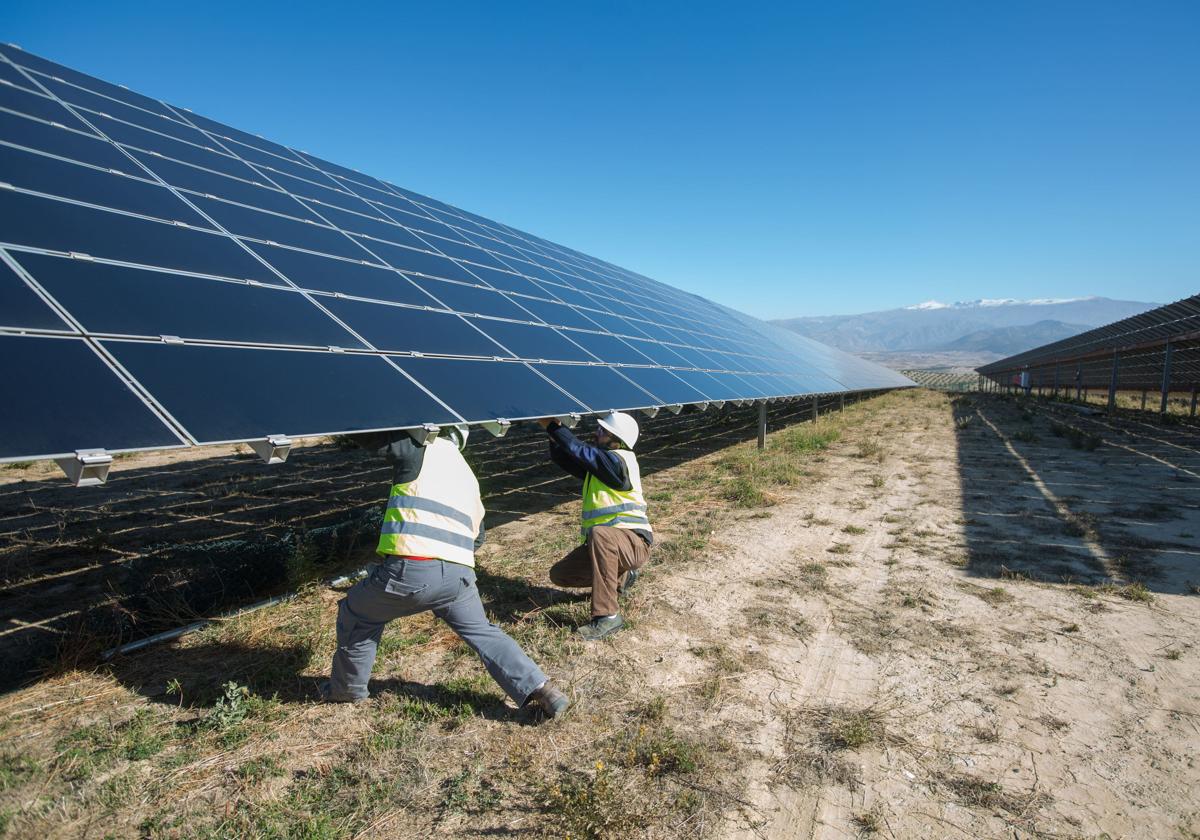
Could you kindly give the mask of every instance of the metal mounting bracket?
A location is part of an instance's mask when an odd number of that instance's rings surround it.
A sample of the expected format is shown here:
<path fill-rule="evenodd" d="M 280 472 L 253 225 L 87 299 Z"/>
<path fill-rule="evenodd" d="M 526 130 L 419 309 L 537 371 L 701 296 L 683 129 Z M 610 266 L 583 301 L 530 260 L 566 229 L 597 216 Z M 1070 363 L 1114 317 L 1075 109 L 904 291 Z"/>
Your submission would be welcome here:
<path fill-rule="evenodd" d="M 407 430 L 409 435 L 419 446 L 427 446 L 433 443 L 437 438 L 441 430 L 440 427 L 434 424 L 425 424 L 421 427 Z"/>
<path fill-rule="evenodd" d="M 696 410 L 700 412 L 706 412 L 710 404 L 711 403 L 705 402 L 699 402 L 693 404 Z"/>
<path fill-rule="evenodd" d="M 717 411 L 723 408 L 726 402 L 722 400 L 717 400 L 710 403 Z"/>
<path fill-rule="evenodd" d="M 660 410 L 658 407 L 651 407 L 649 408 L 644 408 L 641 410 L 644 415 L 649 418 L 653 418 L 657 416 Z"/>
<path fill-rule="evenodd" d="M 582 419 L 580 415 L 576 413 L 570 413 L 568 414 L 556 416 L 555 419 L 559 424 L 568 428 L 573 429 L 578 426 Z"/>
<path fill-rule="evenodd" d="M 248 442 L 256 454 L 267 464 L 277 464 L 286 461 L 293 443 L 288 437 L 281 435 L 269 435 L 263 439 Z"/>
<path fill-rule="evenodd" d="M 495 420 L 485 422 L 481 424 L 483 428 L 495 437 L 504 437 L 511 426 L 511 422 L 503 418 L 498 418 Z"/>
<path fill-rule="evenodd" d="M 681 404 L 672 404 L 664 407 L 669 412 L 674 415 L 680 414 L 684 406 Z"/>
<path fill-rule="evenodd" d="M 104 485 L 113 459 L 104 449 L 87 449 L 85 450 L 76 450 L 74 456 L 56 459 L 56 462 L 66 475 L 69 481 L 76 487 Z"/>

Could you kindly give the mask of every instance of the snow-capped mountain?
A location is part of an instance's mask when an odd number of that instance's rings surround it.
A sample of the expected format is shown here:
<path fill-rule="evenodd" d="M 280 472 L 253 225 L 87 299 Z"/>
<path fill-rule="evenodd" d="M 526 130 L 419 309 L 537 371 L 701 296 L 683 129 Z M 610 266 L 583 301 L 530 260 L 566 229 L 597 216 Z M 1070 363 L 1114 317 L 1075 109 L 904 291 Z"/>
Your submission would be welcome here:
<path fill-rule="evenodd" d="M 932 300 L 896 309 L 853 315 L 808 317 L 779 320 L 775 323 L 817 340 L 850 352 L 878 354 L 894 353 L 970 351 L 989 361 L 1154 308 L 1157 303 L 1117 300 L 1101 297 L 1082 298 L 1021 300 L 1000 298 L 948 303 Z"/>
<path fill-rule="evenodd" d="M 1022 300 L 1010 298 L 994 299 L 982 299 L 950 303 L 943 303 L 935 300 L 931 300 L 904 307 L 907 310 L 965 309 L 1017 305 L 1039 306 L 1071 303 L 1082 301 L 1100 299 L 1093 297 L 1085 297 L 1083 298 L 1069 298 L 1055 299 L 1051 298 Z"/>

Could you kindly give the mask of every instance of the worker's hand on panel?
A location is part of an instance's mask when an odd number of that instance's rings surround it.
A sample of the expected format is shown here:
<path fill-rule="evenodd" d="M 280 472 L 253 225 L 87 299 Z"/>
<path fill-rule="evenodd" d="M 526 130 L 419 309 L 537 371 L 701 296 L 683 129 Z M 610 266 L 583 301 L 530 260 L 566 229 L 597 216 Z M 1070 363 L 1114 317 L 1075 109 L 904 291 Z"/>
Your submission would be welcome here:
<path fill-rule="evenodd" d="M 548 428 L 554 421 L 555 423 L 555 418 L 540 418 L 536 422 L 544 429 Z"/>

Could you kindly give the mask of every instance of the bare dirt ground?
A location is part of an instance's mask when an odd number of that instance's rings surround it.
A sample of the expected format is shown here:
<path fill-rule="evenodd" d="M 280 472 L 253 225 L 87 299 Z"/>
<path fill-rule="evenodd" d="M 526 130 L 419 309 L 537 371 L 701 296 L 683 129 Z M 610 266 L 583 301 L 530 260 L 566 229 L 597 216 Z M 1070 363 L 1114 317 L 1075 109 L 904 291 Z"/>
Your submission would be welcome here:
<path fill-rule="evenodd" d="M 649 572 L 624 605 L 632 627 L 608 642 L 587 646 L 571 634 L 587 603 L 546 584 L 545 568 L 572 543 L 576 511 L 551 476 L 520 471 L 494 493 L 490 509 L 532 492 L 550 495 L 538 511 L 515 503 L 478 558 L 490 611 L 578 701 L 566 721 L 538 726 L 505 702 L 469 652 L 427 616 L 390 626 L 367 705 L 329 708 L 312 702 L 312 685 L 327 668 L 337 593 L 311 588 L 301 598 L 97 669 L 65 670 L 0 698 L 0 824 L 16 837 L 347 837 L 490 836 L 807 838 L 812 837 L 1194 838 L 1200 836 L 1200 611 L 1200 438 L 1192 427 L 1163 427 L 1144 419 L 1096 417 L 1051 404 L 907 391 L 850 406 L 845 413 L 777 430 L 761 455 L 748 442 L 714 449 L 697 437 L 687 461 L 668 454 L 646 482 L 659 539 Z"/>

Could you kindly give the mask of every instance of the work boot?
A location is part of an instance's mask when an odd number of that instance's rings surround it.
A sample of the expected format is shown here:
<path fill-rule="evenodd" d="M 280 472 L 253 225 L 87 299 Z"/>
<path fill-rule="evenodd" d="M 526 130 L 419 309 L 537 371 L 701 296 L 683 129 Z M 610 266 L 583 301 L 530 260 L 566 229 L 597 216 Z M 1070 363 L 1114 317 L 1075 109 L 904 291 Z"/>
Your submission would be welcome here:
<path fill-rule="evenodd" d="M 321 700 L 326 703 L 342 703 L 359 704 L 367 701 L 368 697 L 357 697 L 335 693 L 330 680 L 324 680 L 318 684 L 317 689 Z"/>
<path fill-rule="evenodd" d="M 629 569 L 626 574 L 623 581 L 618 586 L 618 593 L 623 594 L 633 587 L 637 581 L 640 575 L 639 569 Z"/>
<path fill-rule="evenodd" d="M 548 681 L 527 697 L 526 705 L 532 704 L 538 707 L 549 719 L 556 719 L 562 717 L 571 705 L 567 696 Z"/>
<path fill-rule="evenodd" d="M 589 623 L 577 628 L 577 633 L 588 641 L 597 641 L 610 637 L 624 626 L 624 620 L 620 614 L 609 616 L 594 617 Z"/>

